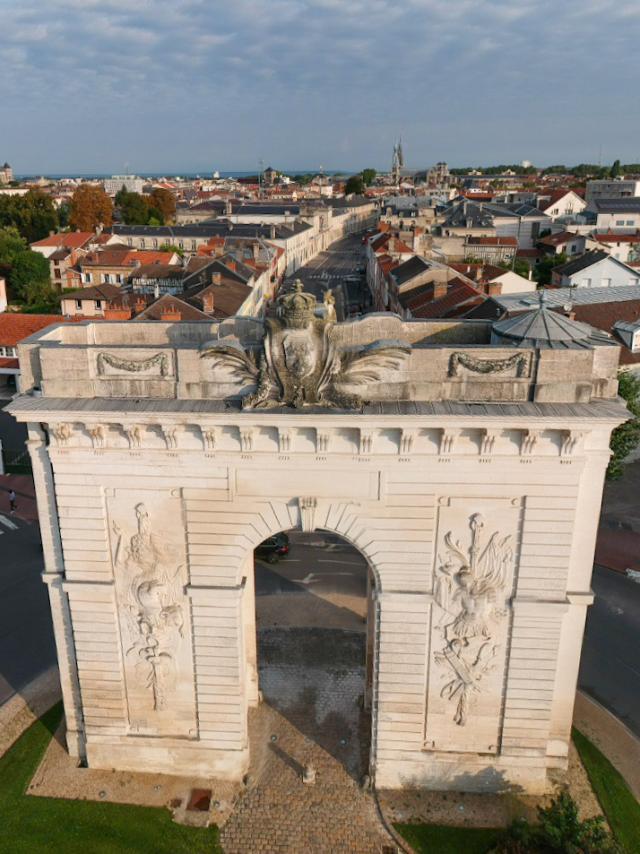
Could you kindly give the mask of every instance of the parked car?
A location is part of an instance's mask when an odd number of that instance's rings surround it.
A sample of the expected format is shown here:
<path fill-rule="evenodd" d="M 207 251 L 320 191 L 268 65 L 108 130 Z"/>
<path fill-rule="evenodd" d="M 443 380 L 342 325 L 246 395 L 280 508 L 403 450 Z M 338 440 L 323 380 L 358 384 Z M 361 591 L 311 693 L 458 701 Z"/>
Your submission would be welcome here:
<path fill-rule="evenodd" d="M 286 533 L 280 533 L 263 541 L 255 550 L 255 557 L 265 560 L 269 563 L 277 563 L 280 558 L 289 553 L 289 539 Z"/>

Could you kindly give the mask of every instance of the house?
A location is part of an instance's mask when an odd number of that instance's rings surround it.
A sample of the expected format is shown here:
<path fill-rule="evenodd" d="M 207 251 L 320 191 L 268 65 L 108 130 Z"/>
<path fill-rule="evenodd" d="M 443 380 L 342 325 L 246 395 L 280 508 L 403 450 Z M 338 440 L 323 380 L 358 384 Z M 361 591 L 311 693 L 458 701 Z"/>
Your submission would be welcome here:
<path fill-rule="evenodd" d="M 579 255 L 585 253 L 587 242 L 587 238 L 583 235 L 576 234 L 568 231 L 562 231 L 550 234 L 543 237 L 538 241 L 538 246 L 545 255 L 557 255 L 564 254 L 568 256 Z"/>
<path fill-rule="evenodd" d="M 598 179 L 588 181 L 586 185 L 585 198 L 588 207 L 594 209 L 594 202 L 604 199 L 617 199 L 633 197 L 640 197 L 640 180 L 634 179 L 626 180 L 619 178 L 617 179 Z"/>
<path fill-rule="evenodd" d="M 553 269 L 551 283 L 554 287 L 592 288 L 616 287 L 627 285 L 636 285 L 640 283 L 640 273 L 632 268 L 614 258 L 606 252 L 598 250 L 592 250 L 579 257 Z"/>
<path fill-rule="evenodd" d="M 81 285 L 108 284 L 123 285 L 134 271 L 146 265 L 157 264 L 171 266 L 179 266 L 181 262 L 179 255 L 172 251 L 146 250 L 133 250 L 128 247 L 119 245 L 108 247 L 102 250 L 88 253 L 80 259 L 77 266 Z"/>
<path fill-rule="evenodd" d="M 465 238 L 464 251 L 465 259 L 478 259 L 492 264 L 509 263 L 514 259 L 518 246 L 518 242 L 515 237 L 507 236 L 503 237 L 496 235 L 494 236 L 479 237 L 469 236 Z"/>
<path fill-rule="evenodd" d="M 19 342 L 53 324 L 65 322 L 65 318 L 59 315 L 25 314 L 13 312 L 1 312 L 0 317 L 0 394 L 14 394 L 19 388 L 19 382 L 20 370 L 17 346 Z"/>
<path fill-rule="evenodd" d="M 553 190 L 549 193 L 538 196 L 537 205 L 540 210 L 547 216 L 554 220 L 560 217 L 571 216 L 582 212 L 587 206 L 586 200 L 573 190 L 569 189 L 558 189 Z"/>
<path fill-rule="evenodd" d="M 165 294 L 151 304 L 136 316 L 134 320 L 155 320 L 167 322 L 202 320 L 211 321 L 210 316 L 184 300 L 174 295 Z"/>
<path fill-rule="evenodd" d="M 631 264 L 637 264 L 640 260 L 640 231 L 631 233 L 607 232 L 601 233 L 597 232 L 593 234 L 593 238 L 608 251 L 611 256 L 624 263 Z"/>
<path fill-rule="evenodd" d="M 600 232 L 606 232 L 622 230 L 629 232 L 640 230 L 640 197 L 608 199 L 596 199 L 591 203 L 596 214 L 596 224 L 595 231 Z"/>
<path fill-rule="evenodd" d="M 72 232 L 56 233 L 52 234 L 47 237 L 30 244 L 31 250 L 42 254 L 45 258 L 49 258 L 52 254 L 59 250 L 78 250 L 86 248 L 96 236 L 95 232 L 91 232 L 71 231 Z"/>
<path fill-rule="evenodd" d="M 61 300 L 61 310 L 63 315 L 67 317 L 81 317 L 85 318 L 104 317 L 105 312 L 113 301 L 122 298 L 121 286 L 113 284 L 102 284 L 65 292 Z"/>
<path fill-rule="evenodd" d="M 487 297 L 462 277 L 454 276 L 445 281 L 435 281 L 407 292 L 400 297 L 404 317 L 429 319 L 434 318 L 455 318 L 464 317 L 468 312 L 482 304 Z"/>

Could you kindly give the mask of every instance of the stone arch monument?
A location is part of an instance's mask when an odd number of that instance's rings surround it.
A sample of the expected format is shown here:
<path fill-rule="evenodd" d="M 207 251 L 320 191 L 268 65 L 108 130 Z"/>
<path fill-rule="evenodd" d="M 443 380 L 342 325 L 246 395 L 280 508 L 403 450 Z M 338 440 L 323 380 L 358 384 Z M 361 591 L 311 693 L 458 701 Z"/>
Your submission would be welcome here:
<path fill-rule="evenodd" d="M 375 658 L 373 667 L 371 772 L 377 785 L 490 790 L 513 784 L 533 793 L 546 790 L 551 773 L 565 769 L 597 525 L 611 430 L 627 416 L 615 393 L 619 348 L 611 338 L 540 306 L 508 321 L 404 321 L 389 313 L 336 324 L 329 300 L 320 305 L 300 287 L 280 299 L 275 313 L 264 321 L 239 317 L 212 323 L 114 322 L 59 325 L 21 344 L 22 392 L 9 407 L 16 418 L 27 423 L 63 691 L 69 750 L 91 766 L 240 778 L 248 766 L 247 708 L 257 701 L 252 550 L 260 541 L 285 528 L 333 530 L 360 549 L 375 574 Z"/>

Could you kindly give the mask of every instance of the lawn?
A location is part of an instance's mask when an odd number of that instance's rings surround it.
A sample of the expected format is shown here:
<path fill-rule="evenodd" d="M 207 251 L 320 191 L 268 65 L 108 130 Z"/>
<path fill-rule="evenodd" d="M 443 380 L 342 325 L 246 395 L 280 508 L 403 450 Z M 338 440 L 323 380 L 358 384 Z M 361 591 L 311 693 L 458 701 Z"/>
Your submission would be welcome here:
<path fill-rule="evenodd" d="M 459 828 L 444 826 L 420 824 L 395 824 L 395 828 L 419 854 L 462 854 L 485 854 L 495 844 L 500 831 L 491 829 L 479 828 Z"/>
<path fill-rule="evenodd" d="M 25 796 L 24 792 L 61 718 L 62 710 L 59 704 L 33 724 L 0 761 L 0 854 L 34 854 L 60 852 L 67 854 L 120 854 L 124 851 L 139 854 L 201 854 L 221 854 L 217 828 L 189 828 L 173 823 L 168 810 L 124 805 Z"/>
<path fill-rule="evenodd" d="M 636 800 L 622 777 L 609 761 L 584 735 L 574 728 L 572 737 L 588 775 L 592 786 L 613 833 L 619 843 L 628 854 L 637 854 L 640 850 L 640 805 Z"/>

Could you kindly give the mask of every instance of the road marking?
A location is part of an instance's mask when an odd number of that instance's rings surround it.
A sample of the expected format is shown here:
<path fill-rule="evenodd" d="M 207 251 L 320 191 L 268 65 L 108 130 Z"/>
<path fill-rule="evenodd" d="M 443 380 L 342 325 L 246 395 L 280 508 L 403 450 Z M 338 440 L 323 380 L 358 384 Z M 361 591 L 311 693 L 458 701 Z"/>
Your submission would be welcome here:
<path fill-rule="evenodd" d="M 8 518 L 0 514 L 0 522 L 4 525 L 11 530 L 17 530 L 18 526 Z"/>
<path fill-rule="evenodd" d="M 358 562 L 343 560 L 338 560 L 324 559 L 318 558 L 318 563 L 329 563 L 346 565 L 361 566 L 365 565 L 364 560 L 362 563 Z M 338 574 L 336 573 L 330 573 L 333 574 Z M 351 574 L 350 572 L 346 574 Z"/>

